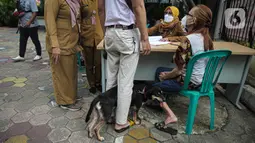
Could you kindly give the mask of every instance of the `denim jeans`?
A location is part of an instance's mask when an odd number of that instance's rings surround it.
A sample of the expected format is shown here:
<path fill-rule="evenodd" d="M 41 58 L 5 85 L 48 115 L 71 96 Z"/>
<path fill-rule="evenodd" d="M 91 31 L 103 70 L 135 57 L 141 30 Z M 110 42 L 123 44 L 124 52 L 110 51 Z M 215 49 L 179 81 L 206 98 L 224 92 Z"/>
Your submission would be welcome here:
<path fill-rule="evenodd" d="M 155 76 L 156 83 L 153 84 L 153 86 L 157 86 L 161 88 L 163 90 L 161 91 L 168 92 L 179 92 L 181 90 L 182 86 L 177 80 L 173 79 L 168 80 L 160 81 L 159 76 L 161 72 L 168 72 L 172 70 L 172 69 L 164 67 L 161 67 L 157 68 Z"/>

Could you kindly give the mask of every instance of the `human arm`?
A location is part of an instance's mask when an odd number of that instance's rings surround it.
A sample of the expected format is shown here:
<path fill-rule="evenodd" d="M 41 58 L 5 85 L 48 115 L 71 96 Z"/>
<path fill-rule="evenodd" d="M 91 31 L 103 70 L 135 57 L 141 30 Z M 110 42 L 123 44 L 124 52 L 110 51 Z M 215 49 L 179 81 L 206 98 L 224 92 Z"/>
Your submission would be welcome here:
<path fill-rule="evenodd" d="M 158 31 L 161 24 L 162 23 L 159 23 L 150 28 L 148 28 L 148 35 L 152 35 Z"/>
<path fill-rule="evenodd" d="M 35 19 L 37 15 L 38 9 L 36 3 L 36 1 L 35 0 L 31 0 L 30 7 L 32 14 L 31 19 L 30 17 L 29 22 L 28 20 L 25 26 L 25 27 L 29 27 L 33 22 Z"/>
<path fill-rule="evenodd" d="M 134 14 L 135 14 L 137 26 L 139 28 L 141 35 L 141 41 L 142 47 L 143 49 L 142 54 L 146 55 L 150 54 L 151 47 L 149 43 L 148 36 L 148 31 L 146 25 L 146 13 L 144 4 L 144 0 L 131 0 Z"/>
<path fill-rule="evenodd" d="M 176 69 L 175 67 L 172 71 L 168 72 L 161 72 L 159 76 L 159 77 L 161 81 L 175 78 L 182 74 L 182 70 L 176 67 Z"/>
<path fill-rule="evenodd" d="M 56 62 L 57 64 L 60 53 L 60 48 L 57 36 L 57 26 L 56 21 L 59 9 L 59 0 L 47 0 L 45 1 L 44 12 L 45 23 L 47 34 L 47 36 L 49 36 L 50 43 L 52 50 L 52 55 L 55 60 L 55 64 Z"/>
<path fill-rule="evenodd" d="M 105 21 L 105 0 L 98 0 L 98 11 L 101 25 L 103 32 L 104 35 L 105 33 L 105 25 L 104 27 Z"/>

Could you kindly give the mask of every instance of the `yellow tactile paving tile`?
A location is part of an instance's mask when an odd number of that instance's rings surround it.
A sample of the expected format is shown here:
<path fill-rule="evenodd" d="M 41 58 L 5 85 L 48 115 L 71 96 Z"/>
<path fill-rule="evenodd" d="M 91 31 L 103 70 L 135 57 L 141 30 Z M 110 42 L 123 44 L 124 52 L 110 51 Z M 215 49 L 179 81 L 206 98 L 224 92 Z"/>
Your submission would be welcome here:
<path fill-rule="evenodd" d="M 8 82 L 13 81 L 17 79 L 16 77 L 7 77 L 1 80 L 4 82 Z"/>
<path fill-rule="evenodd" d="M 23 83 L 17 83 L 12 86 L 16 87 L 23 87 L 27 84 Z"/>
<path fill-rule="evenodd" d="M 27 143 L 28 139 L 28 137 L 24 135 L 19 135 L 21 136 L 15 136 L 10 138 L 6 141 L 3 143 Z"/>

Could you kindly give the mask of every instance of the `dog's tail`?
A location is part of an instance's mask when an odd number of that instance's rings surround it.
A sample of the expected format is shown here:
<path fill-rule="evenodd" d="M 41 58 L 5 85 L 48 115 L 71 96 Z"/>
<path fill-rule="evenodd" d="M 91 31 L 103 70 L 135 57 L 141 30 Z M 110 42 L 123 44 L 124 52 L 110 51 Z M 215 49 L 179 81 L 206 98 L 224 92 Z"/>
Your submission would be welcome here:
<path fill-rule="evenodd" d="M 93 110 L 93 109 L 100 100 L 99 96 L 97 96 L 91 103 L 89 110 L 86 116 L 85 122 L 88 122 L 90 120 L 90 116 Z"/>

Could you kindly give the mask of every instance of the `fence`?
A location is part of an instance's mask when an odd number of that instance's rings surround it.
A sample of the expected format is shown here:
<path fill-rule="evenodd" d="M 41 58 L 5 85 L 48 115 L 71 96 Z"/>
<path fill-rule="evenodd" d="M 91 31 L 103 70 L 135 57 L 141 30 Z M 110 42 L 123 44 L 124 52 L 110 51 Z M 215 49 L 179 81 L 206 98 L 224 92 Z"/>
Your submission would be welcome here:
<path fill-rule="evenodd" d="M 223 40 L 236 42 L 243 45 L 248 46 L 251 48 L 255 48 L 255 42 L 254 44 L 255 38 L 255 0 L 227 0 L 224 7 L 227 8 L 242 8 L 245 10 L 246 14 L 245 19 L 246 17 L 246 20 L 244 28 L 240 29 L 230 29 L 225 26 L 225 20 L 222 21 L 221 36 L 221 37 Z M 222 15 L 224 18 L 224 13 Z"/>

